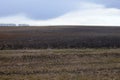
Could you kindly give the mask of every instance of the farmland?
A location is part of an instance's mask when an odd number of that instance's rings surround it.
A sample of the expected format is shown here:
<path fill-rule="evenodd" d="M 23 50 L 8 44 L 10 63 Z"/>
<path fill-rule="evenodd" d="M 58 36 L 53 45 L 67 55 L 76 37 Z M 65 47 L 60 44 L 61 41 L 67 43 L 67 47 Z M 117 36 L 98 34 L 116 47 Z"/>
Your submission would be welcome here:
<path fill-rule="evenodd" d="M 49 26 L 39 27 L 31 26 L 29 27 L 0 27 L 0 80 L 119 80 L 120 78 L 120 27 L 104 26 Z"/>
<path fill-rule="evenodd" d="M 57 48 L 55 49 L 60 49 L 78 48 L 120 48 L 120 27 L 104 27 L 96 26 L 98 27 L 92 26 L 47 26 L 49 27 L 45 26 L 47 27 L 0 27 L 0 48 L 1 50 L 8 49 L 43 49 L 51 48 L 52 49 Z"/>
<path fill-rule="evenodd" d="M 4 50 L 0 51 L 0 80 L 119 80 L 120 78 L 120 49 L 42 49 L 40 50 Z"/>

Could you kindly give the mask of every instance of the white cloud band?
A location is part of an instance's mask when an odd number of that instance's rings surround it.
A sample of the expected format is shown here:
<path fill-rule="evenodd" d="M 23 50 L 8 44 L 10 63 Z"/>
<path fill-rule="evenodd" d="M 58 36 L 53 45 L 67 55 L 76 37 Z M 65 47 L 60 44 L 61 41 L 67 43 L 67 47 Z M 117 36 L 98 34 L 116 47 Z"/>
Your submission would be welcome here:
<path fill-rule="evenodd" d="M 93 3 L 83 2 L 82 4 L 81 2 L 79 6 L 76 7 L 78 7 L 77 10 L 73 11 L 58 17 L 53 19 L 45 20 L 33 20 L 27 17 L 26 15 L 22 14 L 11 16 L 0 18 L 0 23 L 10 23 L 23 24 L 27 24 L 39 26 L 52 25 L 102 25 L 107 26 L 105 25 L 116 26 L 120 26 L 120 10 L 115 8 L 107 8 L 103 5 L 101 5 Z"/>

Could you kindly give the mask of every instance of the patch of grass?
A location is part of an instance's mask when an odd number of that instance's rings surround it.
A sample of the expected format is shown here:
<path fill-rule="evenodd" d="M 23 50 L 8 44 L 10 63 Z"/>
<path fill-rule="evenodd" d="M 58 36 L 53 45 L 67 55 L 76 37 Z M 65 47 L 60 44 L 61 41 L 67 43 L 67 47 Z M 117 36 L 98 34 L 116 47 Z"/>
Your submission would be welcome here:
<path fill-rule="evenodd" d="M 0 51 L 0 79 L 3 80 L 118 80 L 120 79 L 119 74 L 120 76 L 120 49 L 44 49 L 40 50 L 4 50 Z"/>

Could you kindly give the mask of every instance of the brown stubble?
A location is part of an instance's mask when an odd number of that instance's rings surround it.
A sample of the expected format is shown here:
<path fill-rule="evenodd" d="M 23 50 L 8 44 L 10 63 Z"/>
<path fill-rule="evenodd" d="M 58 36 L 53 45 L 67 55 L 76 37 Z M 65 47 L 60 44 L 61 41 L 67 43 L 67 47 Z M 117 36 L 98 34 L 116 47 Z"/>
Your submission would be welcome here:
<path fill-rule="evenodd" d="M 110 80 L 118 80 L 120 79 L 119 74 L 120 76 L 120 49 L 45 49 L 41 50 L 14 50 L 0 51 L 0 78 L 4 80 L 4 79 L 13 80 L 33 80 L 31 79 L 40 80 L 105 80 L 103 79 Z"/>

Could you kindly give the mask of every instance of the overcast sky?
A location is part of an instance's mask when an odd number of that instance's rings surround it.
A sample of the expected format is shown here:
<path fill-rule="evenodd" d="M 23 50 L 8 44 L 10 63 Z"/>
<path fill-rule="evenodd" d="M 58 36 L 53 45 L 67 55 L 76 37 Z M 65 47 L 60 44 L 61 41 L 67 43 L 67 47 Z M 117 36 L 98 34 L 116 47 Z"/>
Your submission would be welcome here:
<path fill-rule="evenodd" d="M 0 23 L 14 23 L 18 24 L 22 23 L 34 25 L 120 25 L 120 1 L 118 0 L 0 0 Z"/>

